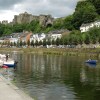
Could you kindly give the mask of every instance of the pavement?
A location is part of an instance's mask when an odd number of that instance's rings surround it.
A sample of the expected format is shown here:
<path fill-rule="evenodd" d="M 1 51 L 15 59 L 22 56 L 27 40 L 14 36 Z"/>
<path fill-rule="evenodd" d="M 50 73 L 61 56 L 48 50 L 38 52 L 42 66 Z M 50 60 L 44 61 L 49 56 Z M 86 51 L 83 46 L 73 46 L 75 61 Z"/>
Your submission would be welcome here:
<path fill-rule="evenodd" d="M 27 94 L 26 94 L 17 87 L 14 85 L 9 81 L 7 81 L 0 73 L 0 100 L 35 100 L 32 98 Z"/>

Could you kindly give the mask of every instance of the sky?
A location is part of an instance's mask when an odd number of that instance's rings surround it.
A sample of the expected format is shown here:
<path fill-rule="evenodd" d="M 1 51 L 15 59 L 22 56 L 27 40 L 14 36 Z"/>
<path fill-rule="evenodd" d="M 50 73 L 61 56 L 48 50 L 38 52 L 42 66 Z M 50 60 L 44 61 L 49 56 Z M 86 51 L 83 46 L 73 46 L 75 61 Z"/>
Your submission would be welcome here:
<path fill-rule="evenodd" d="M 0 0 L 0 21 L 4 20 L 8 20 L 8 22 L 11 22 L 13 20 L 14 16 L 15 15 L 19 15 L 21 13 L 28 12 L 28 13 L 33 15 L 37 15 L 37 16 L 41 14 L 47 15 L 49 14 L 56 18 L 63 17 L 67 16 L 73 13 L 78 0 Z"/>

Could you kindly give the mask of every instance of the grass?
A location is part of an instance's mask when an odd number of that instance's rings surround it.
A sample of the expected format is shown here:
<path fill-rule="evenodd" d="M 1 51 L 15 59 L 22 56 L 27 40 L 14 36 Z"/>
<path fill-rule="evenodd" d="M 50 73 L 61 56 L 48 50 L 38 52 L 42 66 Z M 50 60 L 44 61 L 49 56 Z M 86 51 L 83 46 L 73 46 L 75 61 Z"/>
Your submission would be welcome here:
<path fill-rule="evenodd" d="M 49 54 L 64 55 L 71 55 L 75 56 L 73 55 L 78 56 L 85 56 L 83 55 L 87 56 L 85 55 L 90 56 L 99 56 L 100 54 L 100 49 L 98 48 L 92 48 L 94 49 L 88 48 L 83 48 L 79 49 L 75 48 L 0 48 L 0 52 L 9 52 L 16 51 L 26 53 L 34 53 Z"/>

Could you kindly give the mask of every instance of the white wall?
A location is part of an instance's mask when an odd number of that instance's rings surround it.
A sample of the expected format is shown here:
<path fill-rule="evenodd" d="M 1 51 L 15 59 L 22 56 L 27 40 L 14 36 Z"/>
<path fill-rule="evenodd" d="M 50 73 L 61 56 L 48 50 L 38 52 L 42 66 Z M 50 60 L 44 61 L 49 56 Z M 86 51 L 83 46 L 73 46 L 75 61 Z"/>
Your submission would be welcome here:
<path fill-rule="evenodd" d="M 90 30 L 89 29 L 95 26 L 96 27 L 100 27 L 100 21 L 95 21 L 95 22 L 87 24 L 83 24 L 80 28 L 81 33 L 82 32 L 86 32 Z"/>

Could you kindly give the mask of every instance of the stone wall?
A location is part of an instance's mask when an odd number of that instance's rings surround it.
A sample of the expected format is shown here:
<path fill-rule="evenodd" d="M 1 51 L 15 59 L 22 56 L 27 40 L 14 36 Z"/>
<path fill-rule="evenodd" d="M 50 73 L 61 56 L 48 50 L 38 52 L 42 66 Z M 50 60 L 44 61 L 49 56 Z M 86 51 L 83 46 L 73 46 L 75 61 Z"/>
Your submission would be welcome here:
<path fill-rule="evenodd" d="M 19 23 L 18 24 L 26 23 L 30 23 L 32 20 L 37 19 L 37 16 L 33 16 L 32 14 L 28 14 L 27 12 L 23 13 L 22 13 L 18 15 L 15 15 L 13 20 L 13 24 Z"/>
<path fill-rule="evenodd" d="M 44 27 L 48 25 L 52 25 L 54 20 L 54 18 L 50 15 L 45 15 L 35 16 L 31 14 L 29 14 L 26 12 L 24 13 L 22 13 L 18 15 L 15 15 L 13 20 L 13 24 L 19 23 L 17 24 L 29 23 L 33 20 L 39 20 L 40 25 L 42 25 Z"/>
<path fill-rule="evenodd" d="M 39 18 L 40 25 L 44 26 L 44 27 L 48 25 L 53 25 L 54 19 L 54 17 L 53 19 L 51 15 L 40 15 Z"/>

